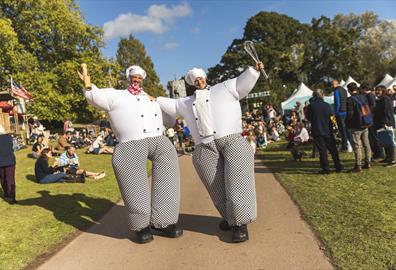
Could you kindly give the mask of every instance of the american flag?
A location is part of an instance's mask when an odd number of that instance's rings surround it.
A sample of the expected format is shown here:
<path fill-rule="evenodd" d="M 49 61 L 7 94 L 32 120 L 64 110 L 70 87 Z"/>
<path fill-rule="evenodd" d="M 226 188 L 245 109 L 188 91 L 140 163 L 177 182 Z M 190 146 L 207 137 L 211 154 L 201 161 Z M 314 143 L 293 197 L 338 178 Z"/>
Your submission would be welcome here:
<path fill-rule="evenodd" d="M 33 99 L 33 95 L 30 93 L 23 87 L 19 85 L 11 78 L 11 92 L 15 95 L 20 97 L 24 99 L 30 100 Z"/>

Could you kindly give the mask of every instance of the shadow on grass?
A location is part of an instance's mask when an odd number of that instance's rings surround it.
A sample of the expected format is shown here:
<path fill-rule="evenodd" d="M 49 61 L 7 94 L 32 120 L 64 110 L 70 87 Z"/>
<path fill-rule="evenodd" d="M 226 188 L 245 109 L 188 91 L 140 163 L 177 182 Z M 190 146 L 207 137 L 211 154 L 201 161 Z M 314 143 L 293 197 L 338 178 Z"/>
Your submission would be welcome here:
<path fill-rule="evenodd" d="M 29 174 L 27 176 L 26 174 L 26 179 L 32 182 L 37 183 L 35 175 Z"/>
<path fill-rule="evenodd" d="M 320 168 L 319 158 L 310 158 L 309 145 L 302 148 L 308 156 L 303 157 L 302 161 L 297 161 L 293 160 L 290 152 L 285 148 L 286 146 L 281 144 L 281 145 L 271 148 L 268 152 L 264 151 L 259 153 L 256 155 L 255 170 L 256 173 L 271 173 L 294 174 L 317 174 Z M 353 167 L 353 160 L 343 160 L 342 164 L 344 168 Z M 334 169 L 334 164 L 330 156 L 329 161 L 330 168 Z"/>
<path fill-rule="evenodd" d="M 92 198 L 81 193 L 52 195 L 49 191 L 37 191 L 42 196 L 18 201 L 18 204 L 24 206 L 39 206 L 52 212 L 55 218 L 61 222 L 72 226 L 78 229 L 89 233 L 101 235 L 113 238 L 122 239 L 130 238 L 133 242 L 134 235 L 129 229 L 127 225 L 126 215 L 126 211 L 125 207 L 121 205 L 117 205 L 106 199 Z M 222 232 L 218 226 L 221 219 L 219 217 L 185 214 L 180 214 L 179 219 L 179 224 L 184 230 L 196 232 L 204 234 L 216 236 L 223 242 L 231 243 L 231 232 Z M 99 219 L 101 214 L 105 212 L 111 208 L 103 218 Z"/>
<path fill-rule="evenodd" d="M 63 223 L 68 224 L 80 230 L 86 229 L 91 225 L 96 224 L 94 221 L 98 219 L 102 213 L 111 208 L 115 204 L 107 199 L 93 198 L 89 197 L 81 193 L 51 195 L 49 191 L 43 190 L 38 192 L 41 197 L 32 198 L 18 201 L 18 205 L 27 206 L 39 206 L 52 212 L 55 218 Z"/>

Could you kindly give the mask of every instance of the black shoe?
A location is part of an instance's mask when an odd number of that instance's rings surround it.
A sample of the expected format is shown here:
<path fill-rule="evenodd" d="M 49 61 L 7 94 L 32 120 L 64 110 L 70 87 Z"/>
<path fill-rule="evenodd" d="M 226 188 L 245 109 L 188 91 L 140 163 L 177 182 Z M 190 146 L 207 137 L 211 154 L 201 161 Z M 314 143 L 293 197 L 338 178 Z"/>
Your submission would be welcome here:
<path fill-rule="evenodd" d="M 152 241 L 154 239 L 152 234 L 150 230 L 150 227 L 146 227 L 139 231 L 136 231 L 136 241 L 141 244 L 147 243 Z"/>
<path fill-rule="evenodd" d="M 393 162 L 389 162 L 389 163 L 384 166 L 386 167 L 396 167 L 396 161 L 391 161 Z"/>
<path fill-rule="evenodd" d="M 317 172 L 319 173 L 318 174 L 326 175 L 330 174 L 330 171 L 328 170 L 321 170 Z"/>
<path fill-rule="evenodd" d="M 358 173 L 362 171 L 362 170 L 361 166 L 355 166 L 355 167 L 347 171 L 350 173 Z"/>
<path fill-rule="evenodd" d="M 386 159 L 382 159 L 384 160 L 380 160 L 379 163 L 388 163 L 390 162 Z"/>
<path fill-rule="evenodd" d="M 220 230 L 225 231 L 230 231 L 232 228 L 227 221 L 228 220 L 221 220 L 219 224 L 219 226 Z"/>
<path fill-rule="evenodd" d="M 382 157 L 380 156 L 378 157 L 374 157 L 371 159 L 373 163 L 374 162 L 379 162 L 385 159 L 384 158 L 382 155 Z"/>
<path fill-rule="evenodd" d="M 17 203 L 16 199 L 15 198 L 11 198 L 9 201 L 9 205 L 10 203 L 12 205 Z"/>
<path fill-rule="evenodd" d="M 370 169 L 371 168 L 371 164 L 366 162 L 362 167 L 362 169 Z"/>
<path fill-rule="evenodd" d="M 340 166 L 335 168 L 335 172 L 338 173 L 342 172 L 344 168 L 342 165 Z"/>
<path fill-rule="evenodd" d="M 170 225 L 165 228 L 156 228 L 153 226 L 151 226 L 151 230 L 153 231 L 153 234 L 167 237 L 172 238 L 177 238 L 183 235 L 183 231 L 178 224 L 173 224 L 171 225 Z"/>
<path fill-rule="evenodd" d="M 247 225 L 243 224 L 245 225 L 237 226 L 233 226 L 232 229 L 233 233 L 232 238 L 232 242 L 236 243 L 243 242 L 249 240 L 248 232 L 247 227 Z"/>

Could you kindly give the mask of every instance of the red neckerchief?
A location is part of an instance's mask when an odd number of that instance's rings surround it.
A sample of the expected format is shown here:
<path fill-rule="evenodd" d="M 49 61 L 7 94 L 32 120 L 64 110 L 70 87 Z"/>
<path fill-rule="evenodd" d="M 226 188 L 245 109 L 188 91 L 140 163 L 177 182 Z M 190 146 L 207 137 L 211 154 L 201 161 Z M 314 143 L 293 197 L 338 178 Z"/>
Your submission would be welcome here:
<path fill-rule="evenodd" d="M 133 95 L 136 95 L 140 94 L 143 90 L 143 86 L 142 88 L 139 84 L 133 83 L 134 84 L 130 84 L 128 87 L 128 91 Z"/>

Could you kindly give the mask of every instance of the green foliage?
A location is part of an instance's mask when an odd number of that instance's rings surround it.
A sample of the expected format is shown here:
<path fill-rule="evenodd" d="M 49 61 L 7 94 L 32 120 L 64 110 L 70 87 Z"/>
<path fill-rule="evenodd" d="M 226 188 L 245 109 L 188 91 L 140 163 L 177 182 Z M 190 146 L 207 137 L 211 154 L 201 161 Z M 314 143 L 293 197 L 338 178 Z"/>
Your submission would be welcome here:
<path fill-rule="evenodd" d="M 278 104 L 289 95 L 291 91 L 286 89 L 292 89 L 298 84 L 298 80 L 305 77 L 302 68 L 302 61 L 304 54 L 304 45 L 307 36 L 308 26 L 299 22 L 293 18 L 273 12 L 261 12 L 248 20 L 242 39 L 235 39 L 224 54 L 219 64 L 212 68 L 209 68 L 208 79 L 213 83 L 237 76 L 249 65 L 254 65 L 253 61 L 245 52 L 243 48 L 244 41 L 251 40 L 255 43 L 255 48 L 260 59 L 264 62 L 267 72 L 271 79 L 269 82 L 259 78 L 259 80 L 252 92 L 270 91 L 271 96 L 264 99 L 267 102 Z"/>
<path fill-rule="evenodd" d="M 98 112 L 87 104 L 81 91 L 82 85 L 76 72 L 82 62 L 88 63 L 93 82 L 102 87 L 117 81 L 118 69 L 117 64 L 107 60 L 103 57 L 100 51 L 103 45 L 102 30 L 98 28 L 85 23 L 74 0 L 24 0 L 20 1 L 0 0 L 0 11 L 4 18 L 0 19 L 0 39 L 2 45 L 0 49 L 0 63 L 4 70 L 0 76 L 0 88 L 9 88 L 9 76 L 13 76 L 17 82 L 33 93 L 35 101 L 28 103 L 28 111 L 35 114 L 44 120 L 61 121 L 65 118 L 69 118 L 79 121 L 90 121 L 97 116 Z"/>
<path fill-rule="evenodd" d="M 265 102 L 271 102 L 279 107 L 281 101 L 286 99 L 299 82 L 303 82 L 312 88 L 328 88 L 333 77 L 340 80 L 350 75 L 360 82 L 364 81 L 373 84 L 383 77 L 387 73 L 392 73 L 396 68 L 396 23 L 392 21 L 380 21 L 375 13 L 367 12 L 360 15 L 351 14 L 347 15 L 338 14 L 332 19 L 322 16 L 318 18 L 313 18 L 311 24 L 303 24 L 293 18 L 273 12 L 260 12 L 247 21 L 243 37 L 234 40 L 222 57 L 220 63 L 209 69 L 208 79 L 213 83 L 237 76 L 248 65 L 253 65 L 252 61 L 243 49 L 243 41 L 250 40 L 254 42 L 259 58 L 264 62 L 271 81 L 259 80 L 252 92 L 269 90 L 272 96 L 264 98 Z"/>
<path fill-rule="evenodd" d="M 120 72 L 120 80 L 119 87 L 125 89 L 129 83 L 125 75 L 125 72 L 128 67 L 134 65 L 138 65 L 146 71 L 147 76 L 144 82 L 144 90 L 151 95 L 156 96 L 163 96 L 165 92 L 160 81 L 158 76 L 155 71 L 153 63 L 151 59 L 147 54 L 143 44 L 138 40 L 131 35 L 127 38 L 123 38 L 120 40 L 116 58 L 119 65 L 121 69 Z"/>

